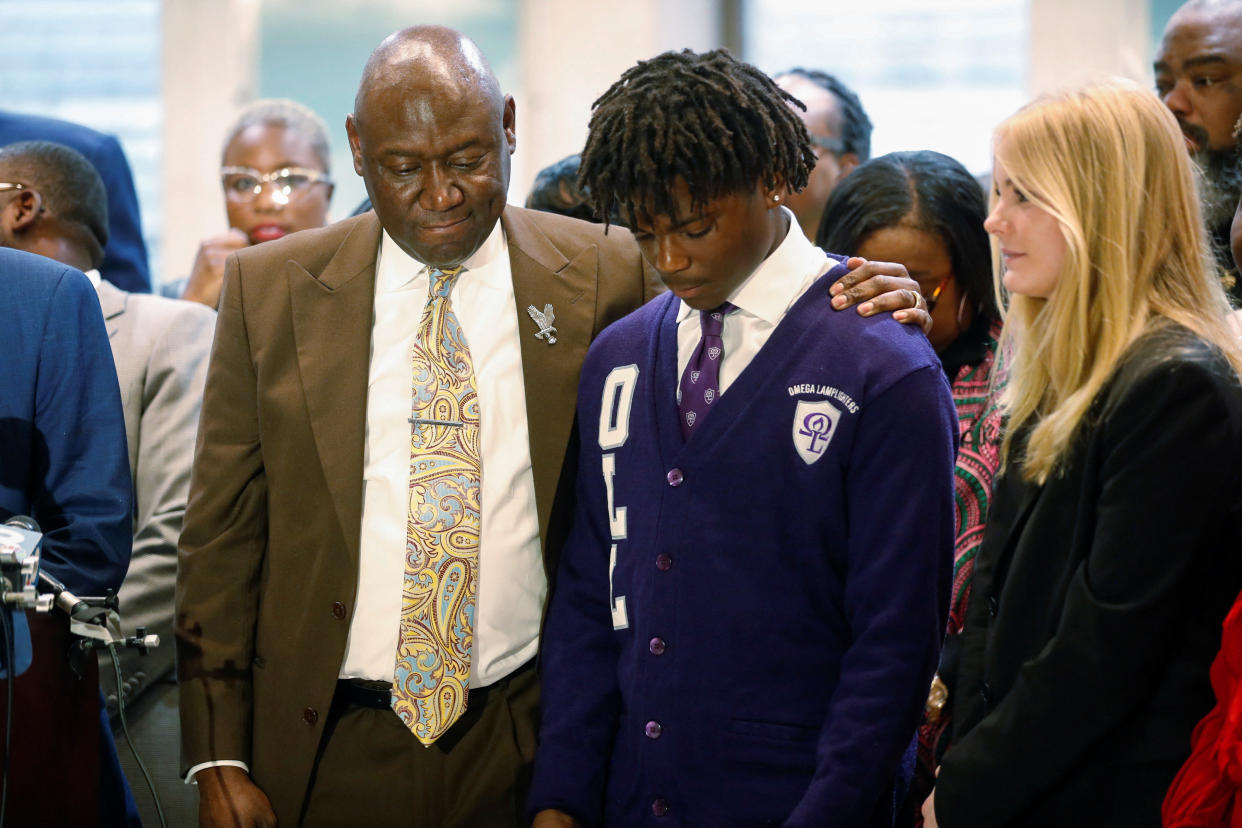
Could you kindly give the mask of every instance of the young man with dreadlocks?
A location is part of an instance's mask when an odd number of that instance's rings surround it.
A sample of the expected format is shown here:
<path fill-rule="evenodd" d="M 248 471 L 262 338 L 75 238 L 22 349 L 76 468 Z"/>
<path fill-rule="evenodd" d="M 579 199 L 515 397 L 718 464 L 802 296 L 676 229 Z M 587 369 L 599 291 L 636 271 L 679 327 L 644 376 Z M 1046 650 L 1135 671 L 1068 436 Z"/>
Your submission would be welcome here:
<path fill-rule="evenodd" d="M 952 482 L 957 420 L 936 355 L 920 332 L 887 317 L 832 313 L 827 287 L 846 266 L 811 245 L 782 201 L 805 184 L 814 156 L 801 121 L 769 77 L 722 51 L 668 53 L 633 67 L 596 102 L 579 176 L 600 215 L 618 208 L 670 291 L 606 329 L 591 347 L 582 370 L 579 398 L 580 459 L 575 527 L 565 548 L 542 642 L 543 720 L 530 806 L 538 825 L 889 826 L 901 757 L 910 744 L 937 658 L 947 602 L 954 528 Z"/>

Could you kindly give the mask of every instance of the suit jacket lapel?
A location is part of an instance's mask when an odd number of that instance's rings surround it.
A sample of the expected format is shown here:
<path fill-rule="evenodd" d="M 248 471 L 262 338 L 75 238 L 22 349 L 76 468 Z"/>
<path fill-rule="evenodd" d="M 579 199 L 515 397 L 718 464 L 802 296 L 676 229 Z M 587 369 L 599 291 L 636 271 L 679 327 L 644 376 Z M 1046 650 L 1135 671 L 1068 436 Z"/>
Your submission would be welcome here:
<path fill-rule="evenodd" d="M 286 263 L 294 336 L 303 390 L 314 439 L 347 549 L 356 561 L 359 551 L 367 386 L 376 265 L 381 229 L 373 212 L 358 218 L 338 249 L 317 276 L 291 260 Z"/>
<path fill-rule="evenodd" d="M 581 365 L 594 334 L 598 253 L 594 244 L 582 249 L 571 261 L 549 240 L 526 211 L 508 206 L 500 217 L 509 246 L 513 283 L 518 315 L 531 456 L 541 537 L 546 551 L 549 519 L 575 416 L 577 387 Z M 534 337 L 539 328 L 527 312 L 530 305 L 541 311 L 549 304 L 553 306 L 556 345 Z"/>

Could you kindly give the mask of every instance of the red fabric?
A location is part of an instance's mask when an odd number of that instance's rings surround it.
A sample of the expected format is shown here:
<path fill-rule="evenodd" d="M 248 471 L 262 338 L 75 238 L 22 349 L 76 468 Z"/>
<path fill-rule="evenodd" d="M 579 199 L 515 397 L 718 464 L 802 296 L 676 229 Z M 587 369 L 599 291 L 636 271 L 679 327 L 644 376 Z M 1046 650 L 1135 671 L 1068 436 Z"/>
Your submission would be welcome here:
<path fill-rule="evenodd" d="M 1192 736 L 1192 752 L 1173 782 L 1163 803 L 1162 815 L 1165 828 L 1242 828 L 1242 596 L 1238 597 L 1224 623 L 1221 649 L 1211 668 L 1210 678 L 1217 700 L 1216 706 L 1197 726 Z"/>
<path fill-rule="evenodd" d="M 96 657 L 92 654 L 84 662 L 85 677 L 74 676 L 66 656 L 72 642 L 68 620 L 61 614 L 27 613 L 34 658 L 28 670 L 14 680 L 11 757 L 5 825 L 18 826 L 61 825 L 98 826 L 100 818 L 100 698 Z M 0 745 L 4 738 L 3 703 L 8 684 L 0 679 Z"/>

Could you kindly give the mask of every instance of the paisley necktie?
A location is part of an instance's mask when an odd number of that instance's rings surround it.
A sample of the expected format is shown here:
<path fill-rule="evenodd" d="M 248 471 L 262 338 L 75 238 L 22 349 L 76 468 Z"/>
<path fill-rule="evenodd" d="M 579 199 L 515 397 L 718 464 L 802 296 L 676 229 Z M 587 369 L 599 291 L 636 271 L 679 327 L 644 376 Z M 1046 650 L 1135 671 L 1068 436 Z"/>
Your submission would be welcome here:
<path fill-rule="evenodd" d="M 719 371 L 723 356 L 722 330 L 725 316 L 737 308 L 730 303 L 726 302 L 710 311 L 700 311 L 701 338 L 682 375 L 679 385 L 680 394 L 679 417 L 683 437 L 686 441 L 700 426 L 719 395 Z"/>
<path fill-rule="evenodd" d="M 430 294 L 418 327 L 412 358 L 413 365 L 409 501 L 402 609 L 391 707 L 423 745 L 431 745 L 465 712 L 468 697 L 476 600 L 480 515 L 481 472 L 478 399 L 471 354 L 449 297 L 460 268 L 429 271 Z"/>

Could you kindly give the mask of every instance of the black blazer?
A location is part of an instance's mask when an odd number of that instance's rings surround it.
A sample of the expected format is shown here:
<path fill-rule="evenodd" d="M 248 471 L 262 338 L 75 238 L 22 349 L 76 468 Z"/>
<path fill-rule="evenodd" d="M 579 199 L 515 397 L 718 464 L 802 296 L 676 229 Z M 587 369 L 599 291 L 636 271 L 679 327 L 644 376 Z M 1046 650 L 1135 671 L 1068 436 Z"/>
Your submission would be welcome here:
<path fill-rule="evenodd" d="M 1159 826 L 1162 796 L 1188 753 L 1191 729 L 1214 705 L 1208 669 L 1220 643 L 1221 624 L 1242 583 L 1242 387 L 1221 353 L 1182 327 L 1170 324 L 1144 336 L 1130 351 L 1092 406 L 1061 472 L 1040 487 L 1023 482 L 1013 467 L 998 479 L 984 539 L 976 564 L 955 691 L 954 740 L 944 758 L 935 793 L 940 826 Z"/>

